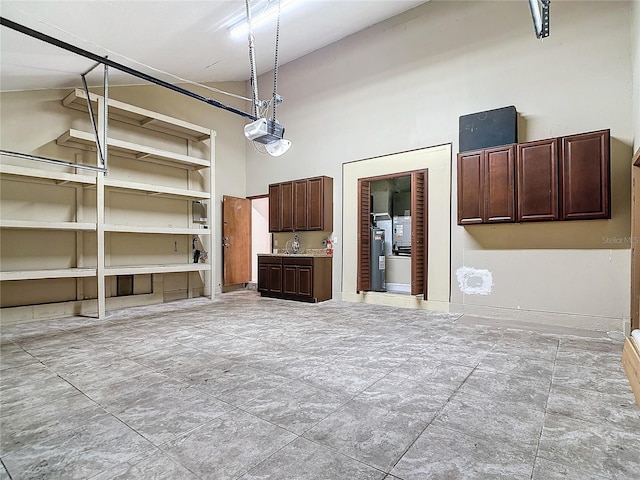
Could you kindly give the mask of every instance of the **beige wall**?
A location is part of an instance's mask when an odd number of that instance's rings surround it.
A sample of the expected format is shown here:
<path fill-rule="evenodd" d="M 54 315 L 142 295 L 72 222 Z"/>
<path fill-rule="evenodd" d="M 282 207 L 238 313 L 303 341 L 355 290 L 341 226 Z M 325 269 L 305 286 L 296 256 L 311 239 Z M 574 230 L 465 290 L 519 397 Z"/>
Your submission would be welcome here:
<path fill-rule="evenodd" d="M 286 102 L 277 110 L 293 146 L 287 154 L 276 159 L 258 155 L 247 144 L 247 194 L 265 193 L 270 182 L 324 174 L 334 177 L 335 235 L 339 238 L 334 263 L 334 292 L 338 295 L 349 290 L 347 252 L 353 250 L 355 237 L 350 233 L 346 215 L 350 215 L 342 201 L 343 163 L 434 145 L 453 143 L 453 158 L 458 150 L 458 116 L 513 104 L 519 112 L 519 141 L 525 141 L 608 128 L 612 131 L 612 221 L 546 223 L 465 228 L 455 225 L 455 166 L 453 180 L 451 247 L 451 299 L 454 309 L 542 321 L 618 329 L 629 314 L 630 175 L 628 166 L 634 139 L 632 105 L 631 2 L 552 2 L 552 35 L 543 41 L 535 39 L 527 2 L 433 1 L 281 67 L 278 87 Z M 486 296 L 462 294 L 454 273 L 464 265 L 494 273 L 492 293 Z M 269 73 L 259 80 L 270 83 Z M 549 320 L 544 312 L 555 314 Z"/>

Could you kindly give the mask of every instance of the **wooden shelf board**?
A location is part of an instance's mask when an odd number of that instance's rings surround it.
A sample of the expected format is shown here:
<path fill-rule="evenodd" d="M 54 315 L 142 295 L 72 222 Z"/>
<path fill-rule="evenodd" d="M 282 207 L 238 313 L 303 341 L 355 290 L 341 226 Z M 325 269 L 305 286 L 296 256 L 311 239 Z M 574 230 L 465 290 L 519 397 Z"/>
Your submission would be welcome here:
<path fill-rule="evenodd" d="M 199 125 L 197 125 L 156 112 L 131 105 L 109 98 L 108 103 L 109 117 L 115 120 L 154 130 L 192 140 L 201 141 L 205 140 L 216 134 L 212 131 Z M 63 105 L 70 108 L 87 112 L 86 95 L 85 91 L 81 89 L 76 89 L 66 96 L 62 101 Z M 97 103 L 98 99 L 104 97 L 90 92 L 90 98 L 93 103 Z"/>
<path fill-rule="evenodd" d="M 30 280 L 54 278 L 66 278 L 89 277 L 96 276 L 96 268 L 68 268 L 66 269 L 32 270 L 30 271 L 10 271 L 0 272 L 0 281 L 23 280 Z"/>
<path fill-rule="evenodd" d="M 192 168 L 208 168 L 210 165 L 210 161 L 202 159 L 134 143 L 113 138 L 109 138 L 107 143 L 110 148 L 117 152 L 134 159 L 147 161 L 158 160 L 174 164 L 177 163 L 188 166 Z M 96 149 L 94 134 L 74 129 L 70 129 L 58 137 L 56 141 L 58 145 L 86 150 L 95 151 Z"/>
<path fill-rule="evenodd" d="M 175 264 L 153 265 L 118 266 L 106 267 L 105 271 L 105 275 L 111 276 L 116 275 L 130 275 L 143 274 L 166 273 L 191 272 L 194 271 L 206 271 L 211 269 L 211 264 L 199 263 L 190 263 L 186 264 Z"/>
<path fill-rule="evenodd" d="M 96 231 L 96 223 L 76 222 L 45 222 L 21 220 L 5 219 L 0 219 L 0 228 L 25 229 L 54 230 L 88 231 Z"/>
<path fill-rule="evenodd" d="M 143 192 L 153 195 L 158 195 L 190 198 L 197 199 L 209 199 L 211 195 L 207 192 L 203 192 L 191 190 L 140 183 L 120 180 L 107 177 L 105 180 L 105 186 L 113 188 L 118 188 Z"/>
<path fill-rule="evenodd" d="M 211 233 L 210 229 L 191 228 L 186 228 L 159 226 L 121 225 L 107 224 L 103 227 L 106 232 L 144 233 L 155 234 L 177 234 L 200 235 L 210 235 Z"/>
<path fill-rule="evenodd" d="M 52 171 L 33 168 L 10 165 L 4 165 L 0 164 L 0 174 L 28 178 L 54 180 L 60 182 L 65 182 L 96 185 L 96 177 L 82 174 L 69 173 Z"/>

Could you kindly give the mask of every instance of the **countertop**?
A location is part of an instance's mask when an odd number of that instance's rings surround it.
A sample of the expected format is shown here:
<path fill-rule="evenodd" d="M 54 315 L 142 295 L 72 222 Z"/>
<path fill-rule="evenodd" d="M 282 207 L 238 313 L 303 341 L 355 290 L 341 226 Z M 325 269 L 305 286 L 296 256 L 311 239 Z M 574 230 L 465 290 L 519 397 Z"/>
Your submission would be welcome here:
<path fill-rule="evenodd" d="M 297 254 L 281 252 L 273 253 L 266 253 L 258 254 L 258 256 L 284 257 L 325 257 L 332 258 L 332 255 L 327 255 L 325 249 L 309 249 L 303 253 L 297 253 Z"/>

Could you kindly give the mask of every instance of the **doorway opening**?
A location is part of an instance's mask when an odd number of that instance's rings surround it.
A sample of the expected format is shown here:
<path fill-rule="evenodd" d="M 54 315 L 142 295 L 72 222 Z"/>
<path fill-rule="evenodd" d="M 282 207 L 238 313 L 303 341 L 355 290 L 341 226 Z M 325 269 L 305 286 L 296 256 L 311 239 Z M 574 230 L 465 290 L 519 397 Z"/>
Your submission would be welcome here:
<path fill-rule="evenodd" d="M 269 196 L 261 196 L 259 197 L 251 197 L 251 256 L 251 286 L 257 286 L 258 272 L 258 254 L 267 254 L 272 252 L 272 235 L 269 231 Z"/>
<path fill-rule="evenodd" d="M 268 195 L 264 195 L 246 198 L 228 196 L 224 195 L 222 213 L 222 259 L 223 263 L 222 280 L 222 292 L 237 290 L 239 288 L 257 289 L 257 254 L 270 253 L 272 246 L 272 235 L 269 231 L 269 200 Z"/>
<path fill-rule="evenodd" d="M 358 243 L 358 291 L 373 291 L 417 295 L 427 299 L 428 206 L 427 201 L 428 170 L 423 170 L 358 179 L 359 196 L 358 221 L 359 228 Z"/>

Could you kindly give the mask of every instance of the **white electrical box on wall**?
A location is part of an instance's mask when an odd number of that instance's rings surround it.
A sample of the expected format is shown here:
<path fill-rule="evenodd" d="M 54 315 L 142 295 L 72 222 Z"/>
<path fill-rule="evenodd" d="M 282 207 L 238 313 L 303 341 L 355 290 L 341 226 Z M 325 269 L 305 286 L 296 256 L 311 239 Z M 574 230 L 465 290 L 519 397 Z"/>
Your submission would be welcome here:
<path fill-rule="evenodd" d="M 207 223 L 207 215 L 206 204 L 199 201 L 192 201 L 192 221 L 195 223 Z"/>

